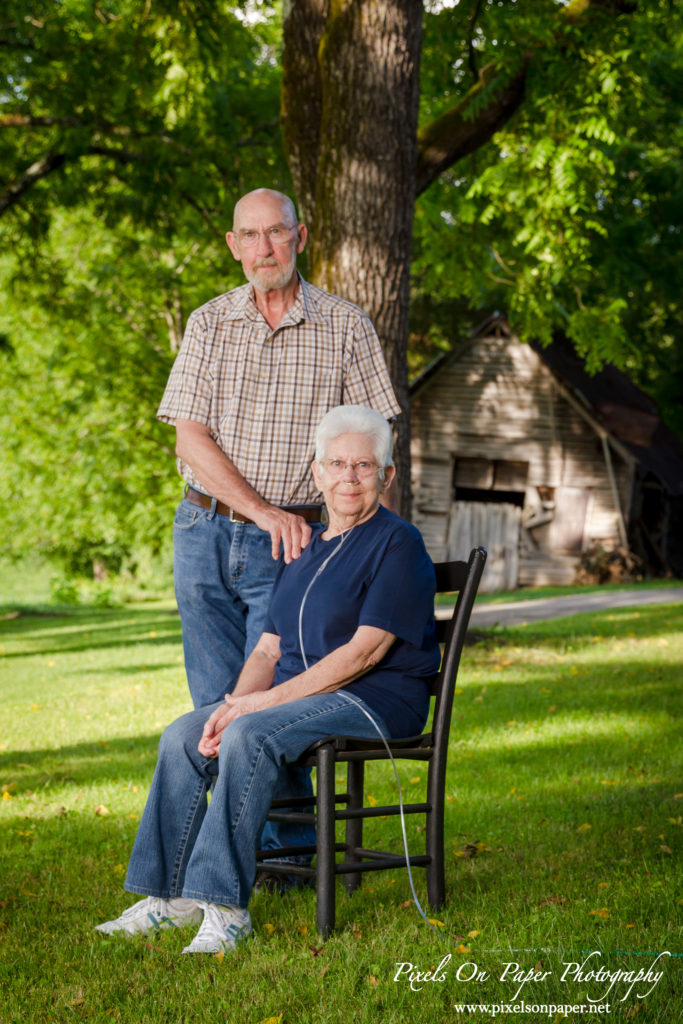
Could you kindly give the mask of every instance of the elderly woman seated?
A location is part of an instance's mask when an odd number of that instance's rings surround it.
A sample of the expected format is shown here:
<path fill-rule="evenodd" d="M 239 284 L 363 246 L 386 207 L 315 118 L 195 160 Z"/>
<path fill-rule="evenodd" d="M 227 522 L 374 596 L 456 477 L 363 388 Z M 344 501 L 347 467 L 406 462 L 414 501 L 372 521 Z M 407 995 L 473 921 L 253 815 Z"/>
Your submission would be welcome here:
<path fill-rule="evenodd" d="M 256 874 L 258 842 L 282 768 L 295 762 L 311 743 L 329 734 L 378 735 L 369 714 L 387 738 L 418 734 L 428 716 L 429 680 L 438 669 L 439 657 L 433 619 L 434 571 L 418 530 L 378 504 L 394 477 L 391 428 L 379 413 L 358 406 L 341 406 L 328 413 L 317 430 L 313 474 L 325 500 L 329 523 L 318 526 L 299 558 L 279 567 L 264 633 L 245 663 L 234 691 L 221 703 L 185 714 L 163 732 L 155 774 L 130 860 L 125 889 L 146 896 L 115 920 L 98 926 L 100 932 L 146 933 L 159 928 L 195 923 L 201 926 L 185 953 L 229 951 L 252 930 L 247 906 Z"/>

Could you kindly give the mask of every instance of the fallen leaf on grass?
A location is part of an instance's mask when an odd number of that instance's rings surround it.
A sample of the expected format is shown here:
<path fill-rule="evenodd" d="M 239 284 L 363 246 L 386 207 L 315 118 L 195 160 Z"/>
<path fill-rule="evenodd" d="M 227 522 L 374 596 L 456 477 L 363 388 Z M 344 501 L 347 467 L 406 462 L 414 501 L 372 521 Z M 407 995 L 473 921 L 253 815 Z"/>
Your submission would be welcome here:
<path fill-rule="evenodd" d="M 610 916 L 608 908 L 602 908 L 598 910 L 591 910 L 589 913 L 592 915 L 598 916 L 604 919 L 608 918 Z"/>
<path fill-rule="evenodd" d="M 84 999 L 83 990 L 79 988 L 76 993 L 73 999 L 71 999 L 69 1005 L 74 1006 L 82 1005 L 84 1003 Z"/>
<path fill-rule="evenodd" d="M 473 938 L 477 938 L 480 934 L 478 930 L 474 929 L 475 930 L 472 930 L 467 933 L 468 937 Z"/>
<path fill-rule="evenodd" d="M 283 1019 L 283 1012 L 277 1016 L 272 1016 L 261 1021 L 257 1024 L 279 1024 Z"/>
<path fill-rule="evenodd" d="M 565 903 L 569 901 L 568 897 L 562 896 L 550 896 L 542 898 L 538 905 L 540 907 L 550 904 L 561 904 Z"/>
<path fill-rule="evenodd" d="M 265 922 L 262 927 L 265 931 L 270 935 L 275 932 L 276 928 L 271 922 Z"/>
<path fill-rule="evenodd" d="M 399 905 L 400 910 L 401 909 L 406 909 L 412 907 L 413 903 L 413 901 L 409 899 L 410 900 L 406 900 Z"/>
<path fill-rule="evenodd" d="M 582 832 L 590 830 L 592 828 L 591 824 L 587 823 L 584 823 L 578 827 L 577 830 L 578 832 Z"/>
<path fill-rule="evenodd" d="M 470 948 L 466 947 L 465 945 L 461 943 L 456 947 L 454 947 L 456 953 L 466 954 L 470 954 Z"/>
<path fill-rule="evenodd" d="M 445 927 L 445 923 L 436 919 L 432 918 L 428 918 L 429 923 L 433 925 L 434 926 Z"/>
<path fill-rule="evenodd" d="M 668 854 L 672 854 L 672 851 L 668 845 L 662 844 L 661 843 L 660 848 L 663 852 L 664 852 Z"/>
<path fill-rule="evenodd" d="M 319 947 L 309 946 L 309 950 L 312 956 L 315 957 L 319 956 L 321 952 L 323 952 L 325 948 L 324 946 Z"/>
<path fill-rule="evenodd" d="M 225 953 L 222 949 L 215 954 L 215 957 L 219 963 L 223 963 L 222 962 L 225 957 Z"/>
<path fill-rule="evenodd" d="M 94 812 L 96 816 L 107 816 L 111 813 L 105 805 L 98 805 L 94 808 Z"/>
<path fill-rule="evenodd" d="M 368 978 L 369 983 L 374 987 L 378 987 L 378 980 L 374 975 L 370 975 Z"/>
<path fill-rule="evenodd" d="M 479 841 L 467 843 L 462 849 L 454 851 L 454 856 L 466 859 L 471 859 L 477 856 L 479 853 L 491 849 Z"/>

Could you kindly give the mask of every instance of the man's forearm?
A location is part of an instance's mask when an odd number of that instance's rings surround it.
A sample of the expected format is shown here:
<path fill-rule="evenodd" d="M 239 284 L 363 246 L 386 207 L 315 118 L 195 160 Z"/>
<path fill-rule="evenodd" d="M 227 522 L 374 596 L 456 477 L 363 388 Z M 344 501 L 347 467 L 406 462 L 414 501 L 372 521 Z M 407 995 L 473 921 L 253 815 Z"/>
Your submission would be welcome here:
<path fill-rule="evenodd" d="M 189 465 L 208 493 L 242 514 L 251 518 L 268 507 L 268 503 L 259 495 L 244 478 L 234 464 L 213 439 L 204 425 L 193 421 L 179 420 L 176 424 L 176 454 Z"/>
<path fill-rule="evenodd" d="M 210 494 L 252 521 L 271 536 L 272 559 L 277 559 L 282 545 L 284 561 L 288 563 L 299 556 L 311 537 L 311 527 L 300 517 L 270 504 L 257 493 L 240 473 L 232 461 L 215 442 L 204 424 L 187 420 L 176 420 L 176 454 L 188 464 Z"/>

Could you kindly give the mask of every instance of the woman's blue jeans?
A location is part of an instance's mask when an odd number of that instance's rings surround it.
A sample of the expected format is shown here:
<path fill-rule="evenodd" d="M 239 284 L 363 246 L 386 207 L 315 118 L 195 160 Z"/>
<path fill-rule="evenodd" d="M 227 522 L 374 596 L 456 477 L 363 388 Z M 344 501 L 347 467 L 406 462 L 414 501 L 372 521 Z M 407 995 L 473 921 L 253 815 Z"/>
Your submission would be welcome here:
<path fill-rule="evenodd" d="M 341 691 L 314 696 L 238 717 L 223 732 L 218 759 L 208 759 L 196 749 L 206 720 L 218 704 L 182 716 L 166 729 L 161 738 L 155 774 L 130 859 L 125 888 L 135 893 L 166 898 L 181 897 L 246 908 L 257 871 L 256 851 L 271 801 L 276 792 L 282 766 L 293 763 L 311 743 L 331 733 L 377 737 L 376 729 L 357 704 Z M 371 711 L 383 734 L 387 726 Z M 207 792 L 213 786 L 207 807 Z"/>

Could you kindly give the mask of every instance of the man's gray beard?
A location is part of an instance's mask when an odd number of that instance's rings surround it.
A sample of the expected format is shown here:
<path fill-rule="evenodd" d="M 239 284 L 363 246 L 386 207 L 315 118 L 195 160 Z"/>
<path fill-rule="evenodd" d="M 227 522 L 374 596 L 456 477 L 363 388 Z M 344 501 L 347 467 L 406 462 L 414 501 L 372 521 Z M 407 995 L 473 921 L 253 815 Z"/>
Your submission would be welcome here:
<path fill-rule="evenodd" d="M 296 259 L 294 256 L 276 277 L 271 277 L 267 284 L 259 280 L 257 276 L 263 268 L 257 268 L 245 274 L 247 280 L 254 288 L 260 292 L 265 293 L 283 288 L 289 283 L 296 272 Z"/>

